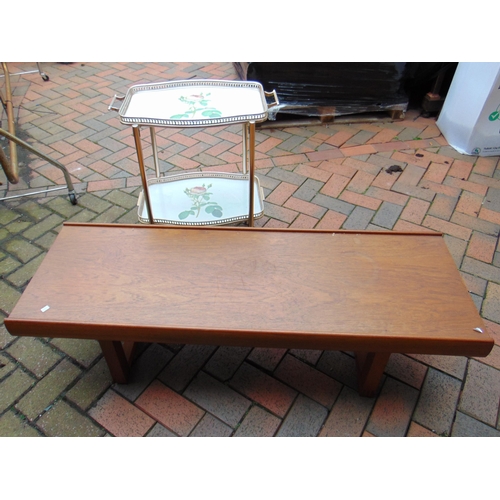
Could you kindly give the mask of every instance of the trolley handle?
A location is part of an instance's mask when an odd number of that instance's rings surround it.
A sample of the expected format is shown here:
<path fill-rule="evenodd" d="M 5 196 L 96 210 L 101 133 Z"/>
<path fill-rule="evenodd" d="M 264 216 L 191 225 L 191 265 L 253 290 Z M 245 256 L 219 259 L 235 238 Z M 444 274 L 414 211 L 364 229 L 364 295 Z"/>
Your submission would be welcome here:
<path fill-rule="evenodd" d="M 114 107 L 115 100 L 123 101 L 125 97 L 126 96 L 120 96 L 116 94 L 115 94 L 112 100 L 112 101 L 108 107 L 108 110 L 119 111 L 120 108 Z"/>
<path fill-rule="evenodd" d="M 279 105 L 279 100 L 276 93 L 276 90 L 274 90 L 270 92 L 264 91 L 265 96 L 268 97 L 273 97 L 274 101 L 275 102 L 268 103 L 268 108 L 273 107 Z"/>

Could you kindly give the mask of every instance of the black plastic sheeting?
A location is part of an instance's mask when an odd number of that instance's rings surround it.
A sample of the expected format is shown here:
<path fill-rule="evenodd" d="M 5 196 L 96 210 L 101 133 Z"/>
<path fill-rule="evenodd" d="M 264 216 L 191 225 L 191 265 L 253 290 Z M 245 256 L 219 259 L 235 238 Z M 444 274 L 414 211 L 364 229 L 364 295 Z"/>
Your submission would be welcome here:
<path fill-rule="evenodd" d="M 278 113 L 313 116 L 334 116 L 391 110 L 406 111 L 409 103 L 409 97 L 405 89 L 406 82 L 411 75 L 412 69 L 407 63 L 384 62 L 380 63 L 274 63 L 270 62 L 260 63 L 233 63 L 240 79 L 260 82 L 266 91 L 276 91 L 280 105 L 269 109 L 269 119 L 275 119 Z"/>

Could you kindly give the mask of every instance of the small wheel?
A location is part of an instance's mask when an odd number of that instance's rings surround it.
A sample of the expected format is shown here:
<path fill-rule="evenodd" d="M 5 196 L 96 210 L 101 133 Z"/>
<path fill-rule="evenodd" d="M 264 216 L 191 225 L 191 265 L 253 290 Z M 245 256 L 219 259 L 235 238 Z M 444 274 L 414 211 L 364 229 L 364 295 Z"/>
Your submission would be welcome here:
<path fill-rule="evenodd" d="M 70 193 L 69 196 L 70 201 L 72 204 L 73 205 L 77 205 L 78 202 L 77 199 L 76 195 L 74 193 Z"/>
<path fill-rule="evenodd" d="M 44 81 L 49 81 L 49 76 L 44 73 L 42 73 L 41 76 Z"/>

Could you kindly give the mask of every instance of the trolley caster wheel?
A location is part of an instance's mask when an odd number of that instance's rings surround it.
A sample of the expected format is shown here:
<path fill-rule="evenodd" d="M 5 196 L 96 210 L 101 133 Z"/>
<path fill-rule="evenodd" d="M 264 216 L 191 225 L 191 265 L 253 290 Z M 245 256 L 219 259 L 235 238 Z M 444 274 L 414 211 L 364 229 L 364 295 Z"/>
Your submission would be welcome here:
<path fill-rule="evenodd" d="M 72 205 L 77 205 L 78 202 L 77 199 L 76 195 L 74 193 L 70 193 L 69 196 L 70 201 Z"/>
<path fill-rule="evenodd" d="M 41 73 L 42 80 L 47 81 L 49 81 L 49 76 L 43 73 L 42 75 Z"/>

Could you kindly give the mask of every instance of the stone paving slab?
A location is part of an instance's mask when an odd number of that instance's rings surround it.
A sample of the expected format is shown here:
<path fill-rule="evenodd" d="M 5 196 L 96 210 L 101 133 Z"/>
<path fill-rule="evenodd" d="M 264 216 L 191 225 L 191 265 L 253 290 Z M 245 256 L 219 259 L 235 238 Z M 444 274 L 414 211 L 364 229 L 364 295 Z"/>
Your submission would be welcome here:
<path fill-rule="evenodd" d="M 475 358 L 395 354 L 389 362 L 376 398 L 362 398 L 357 395 L 354 357 L 349 352 L 162 345 L 142 345 L 128 386 L 113 384 L 97 342 L 64 339 L 11 337 L 2 322 L 8 316 L 55 239 L 64 221 L 138 224 L 136 203 L 142 188 L 132 134 L 107 107 L 115 93 L 124 94 L 131 85 L 180 78 L 238 78 L 231 63 L 83 63 L 43 63 L 50 80 L 44 83 L 37 73 L 11 77 L 18 136 L 68 168 L 78 195 L 78 205 L 71 205 L 65 189 L 0 201 L 0 436 L 211 436 L 238 437 L 267 436 L 405 436 L 409 437 L 472 436 L 500 437 L 500 368 L 500 157 L 485 158 L 462 155 L 449 146 L 436 127 L 436 118 L 423 116 L 418 109 L 410 109 L 402 122 L 383 117 L 371 123 L 295 125 L 278 128 L 257 127 L 256 171 L 265 192 L 265 214 L 255 224 L 260 227 L 296 227 L 326 229 L 443 231 L 446 244 L 496 344 L 488 358 Z M 164 172 L 173 173 L 200 169 L 234 172 L 242 170 L 240 126 L 207 129 L 161 129 L 157 134 L 160 164 Z M 20 184 L 10 185 L 0 171 L 0 197 L 8 197 L 65 185 L 61 171 L 32 154 L 21 154 Z M 147 166 L 152 169 L 150 138 L 143 134 Z M 20 71 L 30 63 L 11 63 Z M 0 139 L 0 146 L 9 154 L 7 141 Z M 7 118 L 2 110 L 2 126 Z"/>

